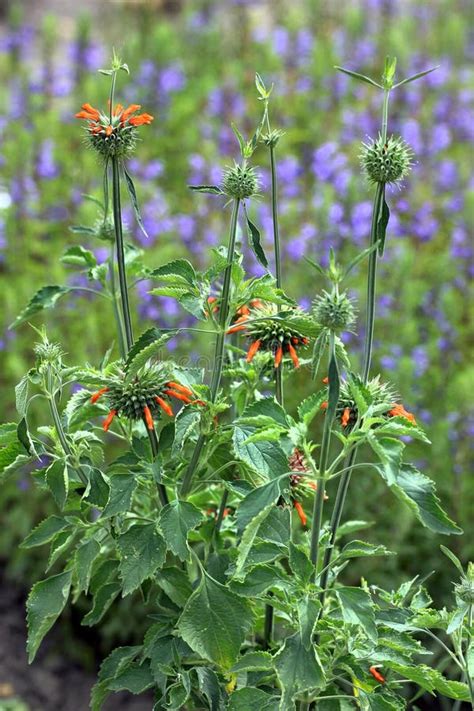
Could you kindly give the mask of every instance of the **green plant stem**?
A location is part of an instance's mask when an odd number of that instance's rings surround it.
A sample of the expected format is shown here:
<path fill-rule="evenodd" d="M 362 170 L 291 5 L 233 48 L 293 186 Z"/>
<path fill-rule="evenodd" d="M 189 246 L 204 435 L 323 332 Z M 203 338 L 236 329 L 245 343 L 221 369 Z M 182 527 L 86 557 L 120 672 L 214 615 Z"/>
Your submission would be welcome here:
<path fill-rule="evenodd" d="M 109 276 L 110 280 L 112 301 L 118 336 L 118 340 L 120 355 L 123 360 L 125 360 L 126 356 L 125 336 L 124 335 L 123 324 L 118 306 L 115 275 L 115 252 L 114 247 L 112 247 L 109 262 Z"/>
<path fill-rule="evenodd" d="M 350 482 L 352 470 L 356 457 L 356 450 L 353 450 L 348 456 L 344 464 L 344 472 L 341 476 L 336 496 L 330 524 L 330 535 L 328 544 L 326 548 L 323 564 L 324 572 L 321 578 L 320 584 L 323 589 L 320 599 L 323 607 L 324 602 L 333 550 Z M 363 364 L 363 379 L 365 384 L 369 378 L 372 356 L 373 338 L 375 314 L 376 282 L 377 261 L 378 257 L 377 251 L 375 248 L 370 254 L 369 259 L 367 289 L 367 300 L 366 323 Z M 378 183 L 373 206 L 370 241 L 370 246 L 376 245 L 377 237 L 377 224 L 383 192 L 383 185 Z"/>
<path fill-rule="evenodd" d="M 219 328 L 216 339 L 214 354 L 213 370 L 211 378 L 210 393 L 210 399 L 212 403 L 216 401 L 221 380 L 225 354 L 225 347 L 226 333 L 228 326 L 230 289 L 238 220 L 238 216 L 240 205 L 240 199 L 234 199 L 230 225 L 227 255 L 227 265 L 225 270 L 219 316 Z M 182 481 L 180 493 L 183 498 L 188 494 L 196 468 L 199 462 L 201 452 L 205 442 L 205 435 L 201 434 L 196 443 L 190 463 Z"/>
<path fill-rule="evenodd" d="M 67 440 L 61 421 L 54 394 L 51 391 L 48 396 L 51 414 L 53 419 L 56 431 L 60 442 L 64 452 L 68 457 L 72 456 L 72 451 Z M 88 482 L 88 478 L 79 466 L 76 470 L 83 484 L 87 486 Z"/>
<path fill-rule="evenodd" d="M 111 160 L 112 166 L 112 195 L 114 226 L 116 245 L 116 251 L 123 320 L 125 332 L 125 340 L 127 353 L 133 345 L 133 334 L 131 322 L 130 307 L 129 303 L 125 261 L 123 236 L 121 210 L 120 183 L 120 171 L 118 159 L 114 156 Z"/>
<path fill-rule="evenodd" d="M 155 428 L 151 429 L 147 428 L 153 459 L 154 461 L 158 454 L 158 450 L 159 446 L 158 439 Z M 166 488 L 162 483 L 157 483 L 157 489 L 159 498 L 161 503 L 163 507 L 167 505 L 169 501 L 167 493 Z"/>
<path fill-rule="evenodd" d="M 280 243 L 278 211 L 278 188 L 275 153 L 275 146 L 270 142 L 269 150 L 270 154 L 271 174 L 271 193 L 273 230 L 275 263 L 275 275 L 277 288 L 282 288 L 282 275 Z M 266 604 L 265 609 L 264 634 L 264 648 L 269 649 L 273 637 L 274 615 L 273 606 Z M 275 373 L 275 394 L 277 402 L 283 407 L 284 401 L 283 374 L 283 367 L 281 363 Z M 270 129 L 267 112 L 267 120 L 270 133 Z"/>
<path fill-rule="evenodd" d="M 312 518 L 310 552 L 310 559 L 314 567 L 313 577 L 316 578 L 319 559 L 319 553 L 320 549 L 319 544 L 322 522 L 322 518 L 324 503 L 325 485 L 331 438 L 331 432 L 333 421 L 333 414 L 328 405 L 324 425 L 321 446 L 319 470 L 317 474 L 317 489 L 315 497 Z M 329 363 L 334 362 L 336 358 L 335 347 L 335 336 L 332 331 L 330 335 Z"/>

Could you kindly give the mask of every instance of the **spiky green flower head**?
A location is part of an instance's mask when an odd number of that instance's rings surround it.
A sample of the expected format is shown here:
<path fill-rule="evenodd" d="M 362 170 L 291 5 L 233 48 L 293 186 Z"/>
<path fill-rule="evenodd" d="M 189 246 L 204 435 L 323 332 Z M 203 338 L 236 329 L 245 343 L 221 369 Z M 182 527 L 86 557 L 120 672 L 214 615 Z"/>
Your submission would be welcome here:
<path fill-rule="evenodd" d="M 246 199 L 256 195 L 259 189 L 259 180 L 258 175 L 254 168 L 249 166 L 245 162 L 240 165 L 236 163 L 225 171 L 223 176 L 222 187 L 223 192 L 230 197 L 236 199 Z"/>
<path fill-rule="evenodd" d="M 89 145 L 105 160 L 114 157 L 124 159 L 130 156 L 134 151 L 138 137 L 138 126 L 150 124 L 154 117 L 146 113 L 136 115 L 141 105 L 133 104 L 125 108 L 118 103 L 112 111 L 106 113 L 98 110 L 87 103 L 82 105 L 82 110 L 76 114 L 76 118 L 87 120 L 86 134 Z"/>
<path fill-rule="evenodd" d="M 286 308 L 282 310 L 275 304 L 256 300 L 249 308 L 245 307 L 245 311 L 237 320 L 229 332 L 244 331 L 251 342 L 247 356 L 247 362 L 251 362 L 258 351 L 273 353 L 275 369 L 279 367 L 284 355 L 289 355 L 295 367 L 299 367 L 299 361 L 297 353 L 298 349 L 307 345 L 309 341 L 300 330 L 291 323 L 293 317 L 303 315 L 302 310 L 297 308 Z"/>
<path fill-rule="evenodd" d="M 373 183 L 394 183 L 403 179 L 409 172 L 411 168 L 413 156 L 413 152 L 409 145 L 399 136 L 391 136 L 385 142 L 380 134 L 376 140 L 372 139 L 363 144 L 363 148 L 360 158 L 362 167 L 369 181 Z"/>
<path fill-rule="evenodd" d="M 313 303 L 313 313 L 316 320 L 320 325 L 336 333 L 343 331 L 349 330 L 355 320 L 355 310 L 353 300 L 349 298 L 346 292 L 339 293 L 336 289 L 331 292 L 324 291 L 316 297 Z"/>
<path fill-rule="evenodd" d="M 36 356 L 36 371 L 41 374 L 51 373 L 54 372 L 58 374 L 63 369 L 63 358 L 65 354 L 60 344 L 56 343 L 51 343 L 48 339 L 45 332 L 42 332 L 42 341 L 34 345 L 34 352 Z"/>
<path fill-rule="evenodd" d="M 96 403 L 99 399 L 103 399 L 109 408 L 109 415 L 104 423 L 104 430 L 108 429 L 115 415 L 121 415 L 133 421 L 145 420 L 148 428 L 153 430 L 153 420 L 159 418 L 163 412 L 169 416 L 174 416 L 168 398 L 174 398 L 186 404 L 204 404 L 201 400 L 194 400 L 194 395 L 191 389 L 176 382 L 169 380 L 169 372 L 161 365 L 144 368 L 131 378 L 127 377 L 126 373 L 119 370 L 102 382 L 102 387 L 91 396 L 91 403 Z"/>
<path fill-rule="evenodd" d="M 274 129 L 269 132 L 261 135 L 261 139 L 264 144 L 268 147 L 275 147 L 278 143 L 280 139 L 284 134 L 284 131 L 278 129 Z"/>
<path fill-rule="evenodd" d="M 351 373 L 346 380 L 341 380 L 339 398 L 336 413 L 336 421 L 340 423 L 343 429 L 352 429 L 359 416 L 359 411 L 357 403 L 363 400 L 367 406 L 371 406 L 372 413 L 376 412 L 380 415 L 388 415 L 395 408 L 399 398 L 391 384 L 381 382 L 379 375 L 364 384 L 360 376 Z"/>
<path fill-rule="evenodd" d="M 455 585 L 455 593 L 460 600 L 471 605 L 474 605 L 474 563 L 469 562 L 466 576 L 463 576 L 460 583 Z"/>

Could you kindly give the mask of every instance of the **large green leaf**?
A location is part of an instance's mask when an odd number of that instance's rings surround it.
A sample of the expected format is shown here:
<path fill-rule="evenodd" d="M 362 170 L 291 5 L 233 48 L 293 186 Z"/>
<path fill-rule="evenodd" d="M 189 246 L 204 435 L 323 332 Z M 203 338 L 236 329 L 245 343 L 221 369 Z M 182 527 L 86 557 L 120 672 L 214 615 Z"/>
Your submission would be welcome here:
<path fill-rule="evenodd" d="M 393 485 L 397 480 L 402 460 L 402 456 L 405 445 L 397 439 L 389 437 L 379 437 L 369 430 L 367 437 L 369 444 L 379 459 L 381 464 L 381 472 L 389 485 Z"/>
<path fill-rule="evenodd" d="M 289 471 L 287 456 L 277 441 L 266 441 L 248 442 L 249 438 L 256 433 L 257 429 L 253 426 L 241 424 L 237 422 L 234 427 L 233 440 L 234 450 L 237 458 L 241 460 L 251 468 L 257 472 L 262 476 L 269 478 L 274 478 Z"/>
<path fill-rule="evenodd" d="M 57 533 L 71 526 L 71 524 L 66 519 L 55 515 L 51 515 L 38 524 L 27 536 L 20 545 L 21 548 L 31 548 L 37 546 L 43 545 L 51 541 Z"/>
<path fill-rule="evenodd" d="M 127 595 L 139 587 L 144 580 L 152 576 L 158 567 L 162 565 L 165 559 L 166 547 L 164 540 L 157 531 L 154 523 L 147 524 L 135 524 L 125 533 L 118 537 L 116 544 L 120 554 L 120 573 L 123 583 L 123 596 Z"/>
<path fill-rule="evenodd" d="M 193 266 L 187 259 L 175 259 L 156 269 L 151 274 L 151 278 L 159 278 L 161 281 L 174 283 L 180 281 L 191 286 L 195 284 L 197 276 Z"/>
<path fill-rule="evenodd" d="M 93 537 L 79 546 L 76 551 L 75 558 L 75 568 L 78 581 L 78 587 L 79 591 L 87 592 L 89 586 L 93 564 L 100 551 L 100 545 Z"/>
<path fill-rule="evenodd" d="M 249 711 L 257 708 L 260 711 L 277 711 L 280 707 L 278 698 L 269 694 L 261 689 L 253 687 L 247 687 L 238 690 L 232 693 L 227 707 L 228 711 Z"/>
<path fill-rule="evenodd" d="M 33 661 L 43 638 L 51 628 L 63 610 L 68 600 L 72 576 L 72 571 L 66 571 L 36 583 L 31 590 L 26 604 L 28 633 L 27 647 L 29 664 Z"/>
<path fill-rule="evenodd" d="M 434 482 L 422 474 L 413 466 L 409 464 L 402 464 L 396 483 L 391 487 L 395 494 L 411 508 L 424 526 L 437 533 L 449 535 L 453 534 L 460 535 L 462 531 L 447 515 L 439 504 L 439 500 L 436 495 Z"/>
<path fill-rule="evenodd" d="M 120 592 L 121 587 L 119 582 L 108 582 L 98 588 L 94 595 L 93 605 L 90 611 L 84 617 L 81 624 L 85 626 L 93 626 L 98 624 L 110 607 Z"/>
<path fill-rule="evenodd" d="M 43 310 L 49 309 L 54 307 L 60 298 L 71 290 L 71 288 L 54 285 L 41 287 L 31 299 L 25 309 L 21 312 L 10 326 L 10 328 L 14 328 L 31 318 L 35 314 Z"/>
<path fill-rule="evenodd" d="M 369 593 L 361 588 L 351 587 L 342 587 L 335 590 L 340 603 L 343 618 L 347 623 L 357 625 L 362 628 L 371 640 L 377 641 L 377 631 L 375 623 L 375 617 L 372 602 Z"/>
<path fill-rule="evenodd" d="M 281 476 L 272 480 L 266 484 L 253 490 L 243 498 L 237 510 L 236 516 L 238 532 L 242 533 L 246 527 L 262 510 L 267 508 L 271 504 L 276 502 L 289 484 L 289 476 Z"/>
<path fill-rule="evenodd" d="M 136 476 L 133 472 L 127 471 L 118 471 L 110 476 L 109 480 L 110 488 L 110 493 L 108 502 L 102 514 L 103 518 L 126 512 L 130 509 L 131 502 L 137 483 Z"/>
<path fill-rule="evenodd" d="M 175 500 L 164 507 L 160 513 L 159 525 L 164 535 L 167 547 L 183 561 L 189 558 L 190 551 L 188 547 L 187 540 L 188 532 L 200 524 L 203 519 L 203 515 L 201 511 L 192 504 L 184 501 Z"/>
<path fill-rule="evenodd" d="M 181 636 L 194 651 L 216 664 L 223 670 L 228 670 L 236 660 L 245 637 L 252 624 L 253 618 L 252 612 L 248 602 L 213 579 L 203 570 L 199 585 L 187 603 L 178 622 L 178 629 Z"/>
<path fill-rule="evenodd" d="M 67 466 L 63 460 L 57 460 L 46 470 L 46 482 L 59 508 L 63 508 L 67 499 L 69 487 L 69 480 Z"/>
<path fill-rule="evenodd" d="M 280 711 L 289 711 L 294 708 L 294 697 L 306 691 L 313 691 L 321 689 L 325 683 L 325 674 L 314 646 L 306 649 L 299 633 L 287 638 L 280 652 L 274 658 L 277 675 L 283 691 L 280 707 Z"/>
<path fill-rule="evenodd" d="M 422 664 L 413 665 L 404 665 L 394 662 L 387 662 L 387 666 L 395 671 L 403 677 L 409 679 L 417 684 L 422 688 L 430 692 L 436 691 L 452 699 L 469 702 L 470 698 L 468 686 L 460 682 L 448 680 L 437 670 Z"/>

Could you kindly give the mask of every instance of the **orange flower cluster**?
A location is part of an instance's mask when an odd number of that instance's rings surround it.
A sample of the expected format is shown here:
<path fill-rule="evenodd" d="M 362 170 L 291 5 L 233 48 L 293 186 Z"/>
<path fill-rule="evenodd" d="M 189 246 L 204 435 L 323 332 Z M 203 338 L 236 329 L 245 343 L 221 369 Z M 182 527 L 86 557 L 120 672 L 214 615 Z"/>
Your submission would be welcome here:
<path fill-rule="evenodd" d="M 117 104 L 113 110 L 111 118 L 107 115 L 94 108 L 91 104 L 86 103 L 81 106 L 81 111 L 75 114 L 76 118 L 89 121 L 88 130 L 93 134 L 103 133 L 104 135 L 109 136 L 115 131 L 125 128 L 127 125 L 134 127 L 149 124 L 153 121 L 154 117 L 146 112 L 138 115 L 133 115 L 142 107 L 137 104 L 132 104 L 125 108 L 120 104 Z"/>
<path fill-rule="evenodd" d="M 173 381 L 168 381 L 161 395 L 165 395 L 169 398 L 173 398 L 187 404 L 205 406 L 205 402 L 198 399 L 194 399 L 194 395 L 190 388 Z M 155 394 L 154 399 L 156 403 L 166 415 L 173 418 L 173 411 L 170 405 L 165 398 Z M 145 404 L 142 409 L 145 422 L 148 429 L 152 430 L 154 427 L 153 415 L 149 406 Z M 118 412 L 117 408 L 112 408 L 103 423 L 103 430 L 107 432 Z M 93 405 L 105 394 L 109 392 L 109 387 L 103 387 L 91 396 L 90 400 Z"/>
<path fill-rule="evenodd" d="M 253 300 L 249 306 L 243 305 L 237 312 L 237 320 L 226 333 L 231 334 L 241 332 L 247 332 L 248 337 L 255 337 L 248 350 L 246 359 L 249 364 L 260 349 L 271 350 L 274 354 L 274 367 L 279 368 L 285 353 L 289 355 L 295 368 L 300 367 L 299 359 L 296 350 L 297 346 L 305 346 L 309 343 L 309 339 L 298 334 L 293 335 L 285 332 L 277 333 L 278 328 L 270 320 L 268 324 L 262 324 L 260 328 L 258 323 L 250 329 L 248 323 L 252 314 L 251 309 L 255 309 L 253 315 L 259 318 L 266 317 L 265 306 L 260 300 Z"/>

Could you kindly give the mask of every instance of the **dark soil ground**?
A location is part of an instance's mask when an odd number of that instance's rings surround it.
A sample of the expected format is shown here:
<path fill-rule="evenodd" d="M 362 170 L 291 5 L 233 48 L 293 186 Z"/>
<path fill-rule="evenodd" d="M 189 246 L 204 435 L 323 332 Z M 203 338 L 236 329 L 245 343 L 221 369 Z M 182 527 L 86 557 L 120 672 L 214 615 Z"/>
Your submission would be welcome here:
<path fill-rule="evenodd" d="M 25 703 L 30 711 L 88 711 L 90 691 L 95 681 L 93 670 L 89 673 L 83 671 L 78 663 L 73 661 L 65 649 L 67 642 L 61 638 L 61 630 L 53 629 L 46 638 L 33 664 L 28 666 L 26 654 L 25 593 L 20 591 L 8 582 L 0 580 L 0 710 L 4 708 L 3 704 L 13 697 Z M 153 704 L 151 697 L 142 696 L 137 697 L 127 694 L 115 694 L 104 704 L 103 711 L 151 711 Z"/>

